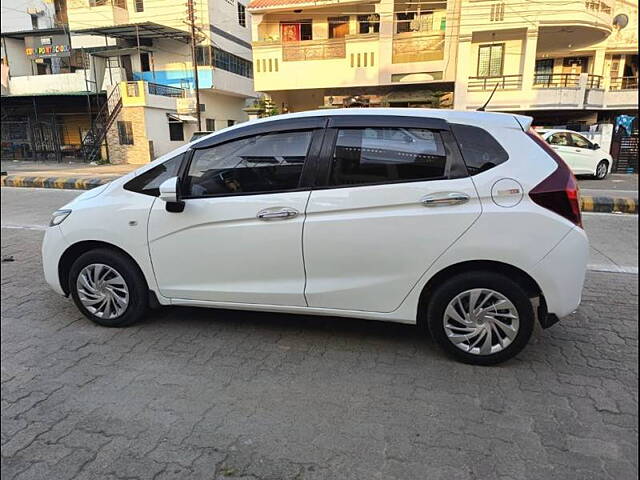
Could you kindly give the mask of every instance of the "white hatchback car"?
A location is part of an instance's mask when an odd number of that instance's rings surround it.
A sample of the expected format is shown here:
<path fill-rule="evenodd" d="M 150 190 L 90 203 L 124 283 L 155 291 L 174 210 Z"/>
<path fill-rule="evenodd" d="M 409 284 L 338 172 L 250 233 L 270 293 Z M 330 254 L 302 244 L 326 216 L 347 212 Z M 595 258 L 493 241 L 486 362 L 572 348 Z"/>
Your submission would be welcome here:
<path fill-rule="evenodd" d="M 607 177 L 613 164 L 611 155 L 603 150 L 597 143 L 592 143 L 589 139 L 574 131 L 553 129 L 555 130 L 539 130 L 538 132 L 564 160 L 576 175 L 592 175 L 598 179 L 603 179 Z"/>
<path fill-rule="evenodd" d="M 530 339 L 536 318 L 544 328 L 575 310 L 580 302 L 588 254 L 588 240 L 581 226 L 578 186 L 569 168 L 530 127 L 530 117 L 504 114 L 417 109 L 349 109 L 281 115 L 227 128 L 187 145 L 111 183 L 87 192 L 54 213 L 42 246 L 45 279 L 60 294 L 71 295 L 84 316 L 104 326 L 123 326 L 138 320 L 150 306 L 181 305 L 351 317 L 399 322 L 427 327 L 439 344 L 462 361 L 479 364 L 499 363 L 518 353 Z"/>

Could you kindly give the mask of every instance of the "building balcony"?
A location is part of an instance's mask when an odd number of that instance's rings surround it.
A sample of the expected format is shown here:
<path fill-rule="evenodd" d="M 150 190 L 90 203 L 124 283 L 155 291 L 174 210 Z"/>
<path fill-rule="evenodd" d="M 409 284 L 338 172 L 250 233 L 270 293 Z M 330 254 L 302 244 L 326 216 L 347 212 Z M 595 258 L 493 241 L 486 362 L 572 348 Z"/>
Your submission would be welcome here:
<path fill-rule="evenodd" d="M 528 87 L 522 75 L 508 75 L 497 77 L 470 77 L 467 81 L 466 91 L 456 90 L 455 108 L 474 110 L 484 104 L 497 84 L 498 86 L 486 110 L 503 111 L 551 110 L 571 110 L 638 109 L 637 77 L 610 78 L 583 73 L 581 74 L 537 74 L 528 79 Z"/>
<path fill-rule="evenodd" d="M 427 31 L 425 32 L 406 32 L 395 34 L 393 38 L 393 45 L 392 64 L 432 61 L 444 59 L 444 45 L 445 31 Z"/>
<path fill-rule="evenodd" d="M 77 70 L 72 73 L 65 73 L 44 75 L 17 76 L 9 78 L 8 85 L 8 89 L 3 90 L 3 95 L 14 96 L 45 95 L 64 95 L 96 93 L 96 86 L 92 79 L 91 72 L 84 70 Z"/>
<path fill-rule="evenodd" d="M 265 91 L 335 87 L 346 87 L 360 85 L 377 85 L 379 81 L 379 34 L 365 34 L 363 35 L 351 35 L 338 39 L 329 39 L 293 42 L 265 41 L 253 43 L 254 70 L 255 91 Z M 333 73 L 340 72 L 340 76 Z"/>
<path fill-rule="evenodd" d="M 177 99 L 185 97 L 185 93 L 184 89 L 143 81 L 126 81 L 119 83 L 120 92 L 123 107 L 149 107 L 176 110 L 177 103 Z"/>

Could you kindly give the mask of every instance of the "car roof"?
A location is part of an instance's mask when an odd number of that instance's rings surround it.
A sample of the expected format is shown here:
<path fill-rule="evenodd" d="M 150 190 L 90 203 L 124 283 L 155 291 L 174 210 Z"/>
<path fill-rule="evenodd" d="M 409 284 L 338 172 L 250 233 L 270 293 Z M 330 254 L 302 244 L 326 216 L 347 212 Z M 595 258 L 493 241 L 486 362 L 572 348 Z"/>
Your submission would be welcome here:
<path fill-rule="evenodd" d="M 493 112 L 467 111 L 444 109 L 410 108 L 394 108 L 350 108 L 315 110 L 306 111 L 272 116 L 237 124 L 217 131 L 205 137 L 198 139 L 198 143 L 214 137 L 223 132 L 227 133 L 233 130 L 245 128 L 252 125 L 263 124 L 275 121 L 301 119 L 305 118 L 349 115 L 376 116 L 403 116 L 433 118 L 442 119 L 452 123 L 459 123 L 483 127 L 492 127 L 513 128 L 526 130 L 531 126 L 532 118 L 528 116 Z"/>

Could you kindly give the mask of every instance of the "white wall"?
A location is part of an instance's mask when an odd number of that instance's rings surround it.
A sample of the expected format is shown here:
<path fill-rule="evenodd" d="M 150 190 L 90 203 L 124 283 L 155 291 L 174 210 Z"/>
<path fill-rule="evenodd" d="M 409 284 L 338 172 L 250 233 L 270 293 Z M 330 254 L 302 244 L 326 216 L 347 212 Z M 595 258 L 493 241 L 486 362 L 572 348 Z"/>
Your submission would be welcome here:
<path fill-rule="evenodd" d="M 188 142 L 191 135 L 188 131 L 187 127 L 184 128 L 184 141 L 171 141 L 169 134 L 169 123 L 166 113 L 175 113 L 175 110 L 171 110 L 155 108 L 145 108 L 145 122 L 146 132 L 148 140 L 153 141 L 154 159 L 175 149 Z"/>
<path fill-rule="evenodd" d="M 34 8 L 44 12 L 43 15 L 38 16 L 38 28 L 42 29 L 47 28 L 51 28 L 55 25 L 53 20 L 55 14 L 53 2 L 49 3 L 41 0 L 0 0 L 0 4 L 2 12 L 0 24 L 2 33 L 18 31 L 32 30 L 31 16 L 27 12 L 27 8 Z"/>
<path fill-rule="evenodd" d="M 251 16 L 247 10 L 246 15 L 246 27 L 242 27 L 238 21 L 237 3 L 239 2 L 246 7 L 250 0 L 209 0 L 209 20 L 212 25 L 248 43 L 251 43 Z M 216 45 L 232 54 L 251 60 L 252 56 L 251 50 L 217 34 L 211 33 L 211 38 Z"/>
<path fill-rule="evenodd" d="M 235 97 L 214 93 L 207 91 L 200 91 L 200 101 L 206 105 L 205 110 L 201 115 L 202 121 L 202 129 L 206 130 L 206 118 L 215 119 L 215 126 L 216 130 L 227 127 L 227 120 L 234 120 L 237 124 L 248 120 L 247 114 L 241 109 L 245 107 L 246 102 L 244 98 Z"/>
<path fill-rule="evenodd" d="M 32 69 L 31 60 L 26 57 L 24 40 L 20 39 L 15 39 L 4 37 L 2 40 L 2 56 L 9 65 L 9 72 L 12 77 L 31 75 L 33 74 Z"/>

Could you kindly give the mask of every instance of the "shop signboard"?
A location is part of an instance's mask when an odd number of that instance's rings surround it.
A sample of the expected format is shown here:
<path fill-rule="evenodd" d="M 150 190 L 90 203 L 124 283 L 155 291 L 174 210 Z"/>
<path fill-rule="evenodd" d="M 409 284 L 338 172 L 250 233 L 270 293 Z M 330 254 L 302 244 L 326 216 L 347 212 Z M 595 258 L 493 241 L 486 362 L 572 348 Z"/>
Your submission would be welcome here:
<path fill-rule="evenodd" d="M 56 35 L 42 36 L 30 36 L 24 38 L 25 44 L 25 53 L 27 57 L 34 58 L 70 57 L 71 53 L 71 47 L 68 35 L 62 34 L 54 34 Z"/>

